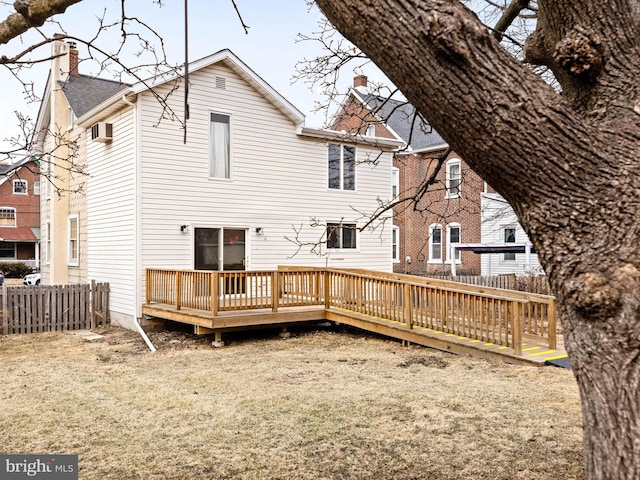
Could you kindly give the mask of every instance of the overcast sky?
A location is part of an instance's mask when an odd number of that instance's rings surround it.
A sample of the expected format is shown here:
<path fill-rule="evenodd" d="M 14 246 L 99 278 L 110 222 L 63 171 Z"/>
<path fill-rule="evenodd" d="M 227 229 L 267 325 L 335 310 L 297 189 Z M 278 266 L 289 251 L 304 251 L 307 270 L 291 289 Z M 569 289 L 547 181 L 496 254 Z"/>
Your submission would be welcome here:
<path fill-rule="evenodd" d="M 230 49 L 274 88 L 307 116 L 306 126 L 321 126 L 325 117 L 312 113 L 315 103 L 320 97 L 301 82 L 291 85 L 291 79 L 295 72 L 295 65 L 300 59 L 314 57 L 320 50 L 319 46 L 310 42 L 296 42 L 298 33 L 309 34 L 318 30 L 318 21 L 322 17 L 316 7 L 310 9 L 304 0 L 235 0 L 244 21 L 250 28 L 246 35 L 230 0 L 189 0 L 189 60 L 193 61 L 226 48 Z M 127 16 L 136 16 L 158 31 L 163 36 L 170 63 L 176 66 L 184 61 L 184 0 L 163 0 L 164 7 L 159 7 L 151 0 L 127 0 Z M 66 13 L 56 16 L 67 34 L 84 38 L 95 33 L 98 25 L 97 17 L 106 9 L 113 20 L 120 12 L 120 0 L 86 0 L 68 8 Z M 35 120 L 39 104 L 27 104 L 22 91 L 22 87 L 5 68 L 0 70 L 0 86 L 3 92 L 0 113 L 0 140 L 17 134 L 15 110 L 26 113 Z M 44 90 L 49 66 L 48 62 L 20 73 L 22 78 L 35 83 L 35 92 L 40 96 Z M 38 39 L 37 32 L 31 32 L 0 48 L 0 55 L 12 56 Z M 342 75 L 341 88 L 346 91 L 351 84 L 353 74 L 351 70 Z M 59 31 L 61 27 L 47 23 L 42 29 L 49 35 Z M 13 9 L 3 4 L 0 8 L 0 17 L 4 19 Z M 83 63 L 80 68 L 82 74 L 93 74 L 90 65 Z M 51 48 L 46 46 L 36 54 L 40 57 L 47 55 Z M 86 55 L 86 50 L 79 44 L 80 58 Z M 374 69 L 370 67 L 366 74 L 376 76 Z M 108 48 L 110 42 L 102 41 L 101 45 Z M 128 63 L 136 62 L 134 57 L 128 57 Z"/>

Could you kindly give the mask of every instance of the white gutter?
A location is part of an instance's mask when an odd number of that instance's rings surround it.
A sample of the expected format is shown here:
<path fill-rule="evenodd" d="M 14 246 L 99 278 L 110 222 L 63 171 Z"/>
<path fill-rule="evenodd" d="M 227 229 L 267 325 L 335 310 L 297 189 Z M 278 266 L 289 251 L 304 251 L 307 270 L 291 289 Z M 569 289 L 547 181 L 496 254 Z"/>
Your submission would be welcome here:
<path fill-rule="evenodd" d="M 383 147 L 395 149 L 404 145 L 404 142 L 399 140 L 379 137 L 371 137 L 358 134 L 356 135 L 348 133 L 345 131 L 340 131 L 325 129 L 320 129 L 308 127 L 302 127 L 297 130 L 297 135 L 309 137 L 359 144 L 364 144 L 376 147 Z"/>

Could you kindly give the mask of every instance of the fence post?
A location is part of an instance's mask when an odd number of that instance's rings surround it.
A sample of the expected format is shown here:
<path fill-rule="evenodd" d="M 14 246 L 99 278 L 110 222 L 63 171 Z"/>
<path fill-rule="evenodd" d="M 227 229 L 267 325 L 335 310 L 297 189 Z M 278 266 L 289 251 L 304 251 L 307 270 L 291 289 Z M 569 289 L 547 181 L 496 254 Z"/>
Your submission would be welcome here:
<path fill-rule="evenodd" d="M 522 355 L 522 335 L 523 331 L 522 312 L 524 304 L 516 301 L 512 301 L 511 303 L 513 315 L 513 326 L 512 337 L 514 352 L 515 355 Z"/>
<path fill-rule="evenodd" d="M 557 342 L 556 338 L 557 332 L 556 302 L 556 301 L 552 299 L 547 305 L 548 334 L 549 349 L 557 349 Z"/>
<path fill-rule="evenodd" d="M 150 304 L 150 292 L 151 274 L 149 269 L 147 268 L 145 271 L 145 304 L 148 305 Z"/>
<path fill-rule="evenodd" d="M 182 283 L 181 272 L 177 270 L 176 269 L 175 288 L 175 302 L 176 310 L 180 310 L 181 308 L 181 303 Z"/>
<path fill-rule="evenodd" d="M 96 326 L 96 299 L 97 295 L 96 286 L 96 282 L 93 278 L 91 281 L 90 294 L 90 329 L 94 329 Z"/>
<path fill-rule="evenodd" d="M 411 285 L 404 283 L 404 313 L 405 321 L 410 331 L 413 327 L 412 322 L 412 313 L 411 296 L 412 298 L 411 291 Z"/>
<path fill-rule="evenodd" d="M 272 312 L 275 313 L 278 311 L 279 301 L 279 272 L 280 271 L 276 270 L 271 273 L 271 290 Z"/>
<path fill-rule="evenodd" d="M 2 334 L 8 334 L 9 317 L 8 304 L 8 292 L 6 282 L 3 282 L 2 289 Z"/>
<path fill-rule="evenodd" d="M 211 282 L 210 280 L 211 290 L 210 294 L 211 300 L 211 312 L 214 317 L 218 316 L 219 308 L 219 276 L 218 272 L 211 272 Z"/>
<path fill-rule="evenodd" d="M 329 310 L 331 305 L 331 293 L 330 289 L 331 285 L 330 278 L 330 273 L 328 269 L 324 269 L 324 296 L 325 310 Z"/>

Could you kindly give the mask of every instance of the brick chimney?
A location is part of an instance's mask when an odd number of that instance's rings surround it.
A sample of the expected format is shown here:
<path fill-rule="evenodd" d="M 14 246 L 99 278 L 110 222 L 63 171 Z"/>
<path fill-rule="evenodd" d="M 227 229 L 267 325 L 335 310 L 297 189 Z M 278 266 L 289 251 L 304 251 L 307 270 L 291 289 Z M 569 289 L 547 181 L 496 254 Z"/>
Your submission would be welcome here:
<path fill-rule="evenodd" d="M 79 76 L 79 71 L 78 67 L 79 63 L 78 58 L 78 51 L 75 42 L 68 42 L 69 48 L 69 76 Z"/>
<path fill-rule="evenodd" d="M 362 93 L 367 93 L 368 87 L 368 77 L 364 75 L 358 75 L 354 77 L 353 84 L 354 89 L 355 89 Z"/>

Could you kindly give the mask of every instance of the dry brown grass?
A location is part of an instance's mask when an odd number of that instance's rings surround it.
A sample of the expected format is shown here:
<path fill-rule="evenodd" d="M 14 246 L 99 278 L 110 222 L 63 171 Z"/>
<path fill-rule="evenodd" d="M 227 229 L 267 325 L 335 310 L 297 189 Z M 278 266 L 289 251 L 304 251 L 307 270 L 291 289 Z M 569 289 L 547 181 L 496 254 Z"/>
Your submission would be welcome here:
<path fill-rule="evenodd" d="M 572 372 L 563 369 L 519 367 L 456 356 L 353 332 L 301 330 L 285 341 L 267 333 L 238 335 L 223 349 L 213 349 L 205 340 L 176 332 L 151 335 L 159 351 L 152 355 L 134 333 L 112 327 L 101 341 L 89 343 L 70 335 L 58 334 L 0 337 L 0 359 L 4 384 L 0 398 L 0 450 L 4 453 L 79 453 L 80 479 L 438 479 L 583 479 L 579 398 Z"/>

